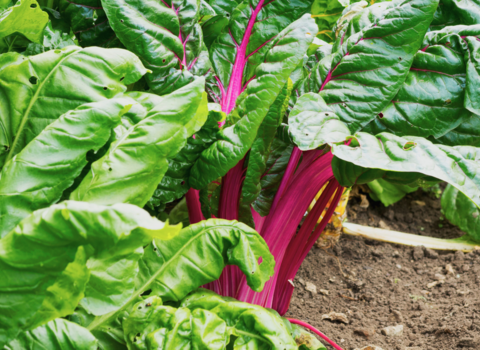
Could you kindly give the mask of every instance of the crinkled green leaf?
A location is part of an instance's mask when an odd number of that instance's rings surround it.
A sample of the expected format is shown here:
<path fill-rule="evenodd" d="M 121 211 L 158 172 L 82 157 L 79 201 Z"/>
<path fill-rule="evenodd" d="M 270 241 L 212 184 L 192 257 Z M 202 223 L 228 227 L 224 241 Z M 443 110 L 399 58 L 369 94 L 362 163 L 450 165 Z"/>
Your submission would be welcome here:
<path fill-rule="evenodd" d="M 17 2 L 15 5 L 8 8 L 0 13 L 0 52 L 8 46 L 8 42 L 5 40 L 7 36 L 14 34 L 20 34 L 29 40 L 36 43 L 42 43 L 43 35 L 43 31 L 47 24 L 49 19 L 48 14 L 42 10 L 36 0 L 23 0 Z"/>
<path fill-rule="evenodd" d="M 444 144 L 449 146 L 464 145 L 473 146 L 477 147 L 480 146 L 480 116 L 472 114 L 470 118 L 465 121 L 456 128 L 450 131 L 443 136 L 437 139 L 430 138 L 431 142 Z"/>
<path fill-rule="evenodd" d="M 143 0 L 103 0 L 102 3 L 107 14 L 110 24 L 118 37 L 128 49 L 139 56 L 147 68 L 151 70 L 152 74 L 145 76 L 152 92 L 162 95 L 167 94 L 190 83 L 195 79 L 195 75 L 205 75 L 210 67 L 205 59 L 200 59 L 203 48 L 203 36 L 201 28 L 197 22 L 199 17 L 199 1 L 193 0 L 169 0 L 165 1 Z M 193 72 L 194 67 L 198 63 L 202 65 L 201 71 Z"/>
<path fill-rule="evenodd" d="M 479 149 L 468 146 L 462 146 L 450 147 L 442 145 L 436 145 L 423 138 L 406 136 L 400 137 L 386 133 L 382 133 L 375 136 L 361 132 L 353 135 L 351 145 L 337 144 L 332 144 L 332 153 L 342 160 L 364 168 L 377 169 L 377 174 L 371 180 L 382 177 L 382 171 L 389 171 L 402 173 L 423 174 L 423 176 L 430 176 L 448 182 L 465 194 L 480 207 L 480 166 L 478 162 L 479 156 Z M 348 176 L 340 172 L 342 167 L 332 163 L 335 176 L 343 186 L 351 186 L 345 180 Z"/>
<path fill-rule="evenodd" d="M 466 239 L 476 243 L 480 243 L 480 209 L 465 195 L 456 188 L 449 184 L 444 191 L 441 199 L 442 211 L 446 218 L 453 224 L 457 226 L 467 235 L 461 238 Z"/>
<path fill-rule="evenodd" d="M 183 299 L 186 295 L 197 288 L 218 278 L 226 265 L 237 265 L 246 276 L 248 285 L 256 291 L 260 291 L 273 272 L 274 261 L 265 242 L 256 231 L 239 222 L 216 219 L 211 219 L 190 226 L 182 230 L 180 235 L 174 240 L 157 242 L 147 248 L 141 263 L 141 272 L 138 277 L 137 289 L 142 290 L 147 284 L 152 293 L 161 297 L 166 301 Z M 182 271 L 183 278 L 178 278 L 178 271 Z M 258 263 L 261 256 L 262 262 Z"/>
<path fill-rule="evenodd" d="M 20 151 L 47 126 L 63 114 L 85 103 L 98 101 L 113 97 L 119 93 L 126 90 L 126 86 L 138 80 L 146 71 L 136 56 L 126 50 L 114 49 L 104 49 L 96 47 L 83 49 L 78 47 L 71 46 L 58 50 L 49 51 L 39 55 L 26 57 L 15 53 L 10 53 L 0 56 L 0 167 Z"/>
<path fill-rule="evenodd" d="M 327 42 L 331 42 L 335 41 L 335 34 L 332 30 L 336 23 L 339 18 L 341 17 L 345 7 L 343 3 L 345 1 L 332 0 L 334 1 L 324 0 L 315 0 L 312 5 L 312 17 L 315 18 L 318 28 L 317 37 Z"/>
<path fill-rule="evenodd" d="M 129 316 L 124 322 L 125 337 L 129 350 L 179 349 L 197 349 L 220 350 L 225 349 L 229 339 L 229 333 L 225 321 L 210 311 L 199 309 L 192 311 L 187 308 L 176 308 L 163 305 L 161 298 L 154 296 L 135 304 Z"/>
<path fill-rule="evenodd" d="M 216 315 L 221 319 L 225 321 L 228 327 L 231 327 L 230 332 L 237 337 L 234 341 L 233 348 L 242 350 L 253 349 L 280 350 L 297 350 L 298 348 L 283 319 L 274 310 L 268 310 L 256 305 L 240 302 L 230 298 L 223 298 L 210 291 L 201 289 L 185 298 L 180 305 L 195 311 L 205 309 Z"/>
<path fill-rule="evenodd" d="M 16 339 L 5 346 L 4 350 L 98 350 L 97 339 L 86 329 L 74 323 L 61 319 L 57 319 L 46 324 L 31 331 L 21 333 Z"/>
<path fill-rule="evenodd" d="M 190 170 L 199 157 L 202 151 L 208 148 L 216 139 L 216 135 L 219 130 L 218 124 L 225 116 L 223 112 L 216 110 L 210 110 L 207 120 L 200 130 L 195 133 L 193 137 L 188 138 L 185 146 L 178 154 L 175 158 L 169 160 L 168 169 L 154 193 L 151 200 L 156 207 L 162 203 L 168 203 L 185 195 L 190 187 L 189 180 Z M 212 106 L 215 104 L 209 104 L 209 108 L 217 108 Z"/>
<path fill-rule="evenodd" d="M 289 129 L 283 124 L 277 131 L 277 134 L 272 143 L 266 164 L 266 170 L 263 174 L 260 181 L 261 189 L 259 195 L 253 203 L 252 206 L 262 217 L 268 215 L 276 193 L 279 187 L 293 150 L 293 145 L 288 135 L 288 130 L 286 133 L 283 129 Z M 282 136 L 288 139 L 282 138 Z"/>
<path fill-rule="evenodd" d="M 168 239 L 178 232 L 178 227 L 170 227 L 159 221 L 150 217 L 148 213 L 137 207 L 125 204 L 117 204 L 107 207 L 88 203 L 68 201 L 35 212 L 24 220 L 6 236 L 0 240 L 0 298 L 2 302 L 0 306 L 0 346 L 3 346 L 17 336 L 19 332 L 29 330 L 30 326 L 48 322 L 54 317 L 61 317 L 73 312 L 81 297 L 82 291 L 66 288 L 65 283 L 85 283 L 84 273 L 76 275 L 70 274 L 72 261 L 78 268 L 82 259 L 79 250 L 88 245 L 89 259 L 98 260 L 114 252 L 122 252 L 126 255 L 139 249 L 148 244 L 154 237 Z M 115 300 L 118 293 L 123 294 L 125 289 L 130 289 L 129 284 L 109 289 L 116 284 L 106 279 L 102 293 L 111 295 L 114 303 L 125 303 L 127 300 Z M 56 301 L 61 308 L 56 311 L 52 302 L 55 295 L 62 299 Z M 38 313 L 49 317 L 42 320 L 37 317 Z M 96 274 L 96 270 L 92 269 L 92 279 Z M 57 293 L 58 289 L 64 289 L 62 294 Z M 93 294 L 91 298 L 96 299 L 97 295 Z"/>
<path fill-rule="evenodd" d="M 107 47 L 121 47 L 123 46 L 112 29 L 102 6 L 101 0 L 75 0 L 74 2 L 67 0 L 59 0 L 58 9 L 62 17 L 67 21 L 78 40 L 78 43 L 83 47 L 94 46 Z"/>
<path fill-rule="evenodd" d="M 480 93 L 478 92 L 480 84 L 480 43 L 477 38 L 480 34 L 480 25 L 475 26 L 467 26 L 447 27 L 437 32 L 431 32 L 426 35 L 422 45 L 423 49 L 417 52 L 405 82 L 389 104 L 365 130 L 372 133 L 377 133 L 387 131 L 400 136 L 405 135 L 439 138 L 471 118 L 472 113 L 480 114 Z"/>
<path fill-rule="evenodd" d="M 222 15 L 215 15 L 203 23 L 202 24 L 203 39 L 207 48 L 210 48 L 212 44 L 217 38 L 223 30 L 230 20 L 226 16 Z"/>
<path fill-rule="evenodd" d="M 148 94 L 147 100 L 152 99 L 152 102 L 146 102 L 149 106 L 154 105 L 142 120 L 128 129 L 116 142 L 112 143 L 106 154 L 92 165 L 91 171 L 83 180 L 79 187 L 72 193 L 71 199 L 80 200 L 102 204 L 129 203 L 143 207 L 151 197 L 168 168 L 167 159 L 173 158 L 184 146 L 188 137 L 200 129 L 207 117 L 208 111 L 206 96 L 204 92 L 204 79 L 198 79 L 192 83 L 165 96 L 159 96 Z M 145 93 L 135 93 L 129 96 L 145 96 Z"/>
<path fill-rule="evenodd" d="M 368 24 L 350 36 L 340 37 L 336 40 L 343 43 L 331 56 L 327 57 L 320 62 L 318 72 L 321 83 L 314 92 L 318 92 L 329 106 L 342 121 L 346 123 L 352 132 L 356 132 L 376 117 L 389 103 L 403 83 L 408 73 L 415 54 L 420 47 L 423 38 L 433 17 L 438 1 L 434 0 L 396 0 L 377 5 L 383 10 L 370 19 Z M 349 23 L 349 28 L 355 28 L 355 18 Z"/>
<path fill-rule="evenodd" d="M 477 0 L 442 0 L 439 5 L 433 21 L 431 25 L 431 30 L 439 30 L 446 26 L 461 25 L 467 25 L 480 24 L 480 2 Z"/>
<path fill-rule="evenodd" d="M 258 130 L 256 137 L 249 152 L 248 165 L 241 192 L 241 205 L 246 207 L 246 211 L 250 214 L 250 206 L 258 196 L 261 190 L 261 178 L 266 169 L 268 156 L 270 152 L 270 148 L 278 128 L 288 107 L 288 103 L 293 86 L 292 82 L 289 78 L 287 82 L 271 106 Z"/>
<path fill-rule="evenodd" d="M 291 333 L 300 350 L 327 350 L 327 348 L 312 334 L 301 327 L 295 324 L 290 324 L 291 329 Z"/>
<path fill-rule="evenodd" d="M 255 70 L 256 78 L 247 85 L 247 96 L 245 102 L 248 114 L 233 125 L 222 130 L 218 134 L 218 140 L 203 152 L 191 171 L 190 182 L 191 186 L 197 189 L 205 187 L 208 183 L 225 174 L 243 158 L 254 141 L 258 130 L 270 107 L 274 102 L 292 72 L 300 61 L 313 39 L 312 33 L 316 26 L 313 20 L 306 15 L 290 25 L 275 38 L 268 47 L 264 60 Z"/>
<path fill-rule="evenodd" d="M 67 46 L 76 45 L 71 35 L 62 31 L 63 30 L 52 28 L 52 22 L 49 22 L 45 28 L 44 32 L 43 41 L 41 44 L 37 43 L 30 43 L 24 53 L 26 55 L 34 55 L 43 53 L 47 51 L 57 49 L 61 49 Z"/>
<path fill-rule="evenodd" d="M 380 178 L 368 183 L 368 186 L 372 192 L 369 194 L 371 198 L 377 201 L 380 201 L 386 206 L 392 205 L 400 200 L 407 194 L 415 191 L 419 188 L 416 186 L 403 185 L 393 184 L 381 178 Z"/>
<path fill-rule="evenodd" d="M 21 151 L 5 165 L 1 173 L 0 182 L 0 237 L 4 236 L 11 230 L 24 218 L 36 210 L 50 206 L 59 200 L 66 189 L 70 187 L 87 163 L 86 155 L 90 150 L 97 151 L 109 140 L 111 130 L 120 122 L 120 118 L 135 101 L 125 98 L 106 100 L 86 104 L 64 114 L 48 126 Z"/>
<path fill-rule="evenodd" d="M 326 143 L 343 141 L 351 134 L 346 124 L 340 120 L 340 119 L 325 102 L 319 94 L 313 93 L 307 93 L 300 97 L 294 107 L 289 116 L 289 130 L 293 140 L 298 147 L 302 150 L 308 150 L 317 148 Z"/>

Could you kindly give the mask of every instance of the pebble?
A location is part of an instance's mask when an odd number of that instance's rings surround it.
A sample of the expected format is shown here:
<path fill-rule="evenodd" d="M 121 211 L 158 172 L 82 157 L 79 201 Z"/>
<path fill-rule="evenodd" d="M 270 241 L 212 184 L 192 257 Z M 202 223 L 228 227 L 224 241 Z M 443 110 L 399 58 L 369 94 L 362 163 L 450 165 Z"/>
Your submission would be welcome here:
<path fill-rule="evenodd" d="M 438 259 L 439 255 L 436 251 L 429 249 L 425 249 L 425 256 L 431 259 Z"/>
<path fill-rule="evenodd" d="M 403 331 L 404 327 L 403 325 L 398 325 L 396 326 L 392 326 L 386 327 L 381 330 L 381 333 L 388 337 L 401 336 L 403 335 Z"/>
<path fill-rule="evenodd" d="M 319 292 L 324 295 L 329 295 L 329 291 L 325 289 L 320 289 Z"/>
<path fill-rule="evenodd" d="M 416 261 L 423 259 L 425 255 L 424 251 L 424 247 L 422 246 L 416 246 L 413 251 L 413 259 Z"/>
<path fill-rule="evenodd" d="M 465 272 L 469 271 L 470 269 L 470 265 L 465 264 L 465 265 L 462 266 L 462 271 Z"/>
<path fill-rule="evenodd" d="M 461 338 L 457 344 L 457 347 L 470 348 L 477 348 L 478 342 L 478 340 L 474 338 Z"/>
<path fill-rule="evenodd" d="M 316 285 L 310 282 L 306 282 L 305 288 L 306 290 L 311 292 L 313 294 L 317 294 L 317 292 Z"/>
<path fill-rule="evenodd" d="M 326 319 L 332 321 L 338 321 L 347 324 L 349 323 L 347 316 L 343 313 L 337 313 L 332 311 L 328 314 L 325 314 L 321 316 L 322 321 L 323 320 Z"/>
<path fill-rule="evenodd" d="M 401 323 L 402 321 L 403 323 L 403 317 L 400 311 L 396 310 L 393 310 L 392 312 L 397 322 Z"/>
<path fill-rule="evenodd" d="M 422 348 L 418 347 L 406 347 L 405 350 L 422 350 Z"/>
<path fill-rule="evenodd" d="M 465 254 L 461 251 L 456 251 L 454 255 L 455 256 L 455 260 L 459 261 L 463 261 L 464 259 Z"/>
<path fill-rule="evenodd" d="M 383 349 L 377 346 L 373 345 L 368 345 L 368 346 L 361 348 L 356 348 L 353 350 L 383 350 Z"/>
<path fill-rule="evenodd" d="M 380 228 L 387 230 L 391 230 L 390 226 L 386 224 L 383 220 L 380 220 L 379 223 L 378 222 Z"/>
<path fill-rule="evenodd" d="M 399 257 L 400 255 L 399 251 L 395 250 L 392 255 L 394 257 Z"/>
<path fill-rule="evenodd" d="M 368 338 L 374 335 L 376 331 L 375 330 L 374 328 L 367 328 L 361 327 L 363 328 L 358 328 L 354 330 L 354 333 L 357 334 L 361 335 L 367 338 Z"/>
<path fill-rule="evenodd" d="M 448 274 L 455 275 L 454 269 L 453 268 L 451 264 L 447 264 L 445 267 L 445 269 L 447 273 Z"/>

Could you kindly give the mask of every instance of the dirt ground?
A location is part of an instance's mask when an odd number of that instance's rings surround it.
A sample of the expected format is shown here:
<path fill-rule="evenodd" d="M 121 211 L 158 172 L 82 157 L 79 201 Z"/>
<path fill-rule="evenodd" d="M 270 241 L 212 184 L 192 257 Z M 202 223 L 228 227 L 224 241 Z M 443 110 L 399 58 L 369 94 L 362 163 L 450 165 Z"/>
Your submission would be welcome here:
<path fill-rule="evenodd" d="M 414 248 L 367 240 L 343 234 L 338 244 L 332 249 L 326 251 L 319 248 L 313 248 L 302 265 L 294 282 L 296 287 L 287 316 L 304 320 L 316 327 L 346 350 L 361 349 L 370 344 L 385 350 L 421 350 L 480 349 L 480 252 L 465 254 L 461 252 L 436 252 L 419 247 Z M 349 206 L 349 221 L 360 224 L 443 238 L 454 238 L 462 235 L 461 231 L 443 219 L 440 209 L 440 201 L 430 192 L 419 190 L 387 208 L 367 197 L 369 204 L 368 208 L 362 208 L 360 195 L 351 199 Z M 334 322 L 324 316 L 332 312 L 344 315 L 332 315 L 338 319 Z"/>

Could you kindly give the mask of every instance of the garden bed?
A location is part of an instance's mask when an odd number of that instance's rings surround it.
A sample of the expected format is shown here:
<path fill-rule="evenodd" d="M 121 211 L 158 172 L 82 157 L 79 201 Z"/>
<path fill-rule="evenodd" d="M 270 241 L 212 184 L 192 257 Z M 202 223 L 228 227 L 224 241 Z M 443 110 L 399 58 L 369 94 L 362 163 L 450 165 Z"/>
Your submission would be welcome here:
<path fill-rule="evenodd" d="M 295 291 L 287 316 L 305 320 L 319 329 L 346 350 L 360 349 L 368 345 L 376 345 L 385 350 L 404 350 L 410 347 L 416 350 L 435 350 L 463 348 L 480 349 L 480 253 L 440 252 L 436 254 L 422 249 L 366 240 L 362 238 L 343 235 L 335 247 L 327 251 L 315 247 L 308 255 L 295 279 Z M 420 190 L 406 196 L 403 200 L 387 208 L 369 198 L 369 207 L 365 209 L 360 208 L 361 196 L 352 198 L 349 207 L 349 221 L 375 227 L 389 227 L 394 230 L 443 238 L 454 238 L 463 234 L 457 228 L 442 220 L 440 201 L 429 193 Z M 403 324 L 403 334 L 396 336 L 384 336 L 382 328 Z M 331 312 L 344 313 L 349 322 L 322 320 L 322 316 Z M 427 286 L 441 278 L 445 276 L 444 282 L 430 288 Z M 315 285 L 317 293 L 310 293 L 311 283 Z M 453 274 L 446 269 L 447 265 L 451 265 Z"/>

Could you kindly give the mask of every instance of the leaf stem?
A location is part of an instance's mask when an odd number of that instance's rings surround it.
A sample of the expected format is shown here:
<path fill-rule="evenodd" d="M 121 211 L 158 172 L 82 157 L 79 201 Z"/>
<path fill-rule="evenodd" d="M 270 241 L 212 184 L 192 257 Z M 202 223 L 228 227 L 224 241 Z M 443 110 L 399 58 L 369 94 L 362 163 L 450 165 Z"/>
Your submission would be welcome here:
<path fill-rule="evenodd" d="M 331 340 L 324 334 L 314 327 L 307 323 L 296 319 L 288 318 L 287 319 L 290 323 L 299 325 L 310 330 L 316 334 L 331 345 L 333 347 L 337 350 L 343 350 L 341 347 Z"/>

